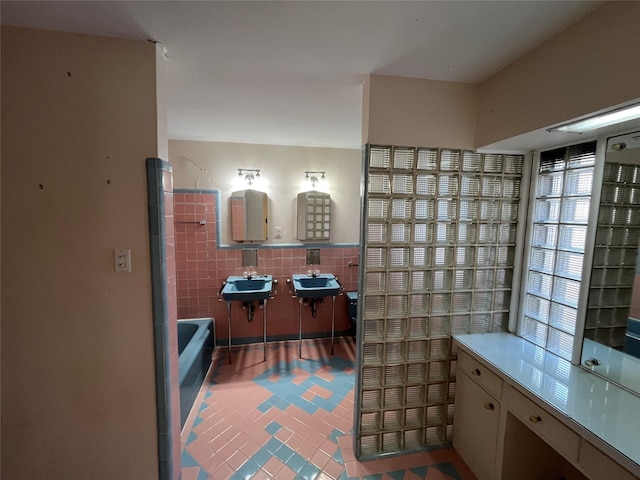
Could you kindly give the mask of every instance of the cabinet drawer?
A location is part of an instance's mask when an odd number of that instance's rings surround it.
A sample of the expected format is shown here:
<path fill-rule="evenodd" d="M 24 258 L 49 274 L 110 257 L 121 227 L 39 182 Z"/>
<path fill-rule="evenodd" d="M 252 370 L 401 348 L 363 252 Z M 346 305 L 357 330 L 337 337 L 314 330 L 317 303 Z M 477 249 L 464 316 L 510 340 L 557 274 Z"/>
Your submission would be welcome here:
<path fill-rule="evenodd" d="M 585 440 L 583 440 L 580 452 L 579 467 L 591 478 L 607 478 L 619 480 L 637 480 L 637 477 L 625 469 L 609 457 Z"/>
<path fill-rule="evenodd" d="M 496 398 L 500 399 L 502 395 L 502 386 L 503 382 L 501 378 L 492 372 L 480 362 L 475 359 L 464 352 L 460 350 L 458 357 L 458 369 L 470 376 L 473 380 L 481 386 Z"/>
<path fill-rule="evenodd" d="M 551 445 L 568 460 L 574 462 L 578 461 L 578 454 L 580 447 L 580 436 L 558 420 L 550 413 L 511 387 L 505 393 L 506 407 L 527 426 Z"/>

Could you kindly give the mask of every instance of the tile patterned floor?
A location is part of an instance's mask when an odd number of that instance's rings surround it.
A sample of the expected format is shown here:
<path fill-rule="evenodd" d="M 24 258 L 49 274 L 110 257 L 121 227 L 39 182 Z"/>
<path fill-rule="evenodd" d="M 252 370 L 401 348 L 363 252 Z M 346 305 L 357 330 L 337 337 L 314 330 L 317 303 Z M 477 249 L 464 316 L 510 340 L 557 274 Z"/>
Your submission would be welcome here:
<path fill-rule="evenodd" d="M 298 358 L 298 342 L 275 342 L 267 344 L 267 361 L 263 361 L 263 344 L 233 347 L 232 364 L 228 364 L 227 348 L 216 348 L 214 361 L 182 432 L 182 480 L 229 479 L 278 479 L 343 480 L 357 478 L 387 480 L 472 480 L 476 479 L 453 449 L 444 449 L 363 462 L 355 460 L 352 442 L 354 367 L 355 351 L 351 338 L 336 339 L 334 356 L 330 354 L 330 342 L 326 340 L 307 340 L 303 342 L 302 359 Z"/>

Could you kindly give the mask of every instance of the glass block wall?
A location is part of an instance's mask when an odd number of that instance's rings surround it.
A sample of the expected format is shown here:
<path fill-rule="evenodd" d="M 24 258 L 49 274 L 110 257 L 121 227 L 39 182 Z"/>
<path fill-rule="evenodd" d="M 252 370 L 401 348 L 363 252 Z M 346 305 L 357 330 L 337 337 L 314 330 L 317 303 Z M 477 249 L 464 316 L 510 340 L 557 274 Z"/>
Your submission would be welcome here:
<path fill-rule="evenodd" d="M 531 243 L 529 253 L 529 266 L 525 282 L 525 294 L 523 300 L 524 319 L 519 324 L 518 335 L 568 360 L 572 355 L 582 274 L 594 172 L 596 141 L 541 152 L 535 189 L 536 195 L 533 207 Z"/>
<path fill-rule="evenodd" d="M 523 156 L 482 154 L 462 150 L 384 146 L 367 146 L 365 153 L 365 178 L 361 291 L 359 337 L 360 345 L 355 430 L 357 455 L 361 458 L 414 450 L 451 441 L 455 387 L 455 353 L 452 349 L 451 334 L 500 331 L 506 330 L 508 322 L 523 161 Z"/>
<path fill-rule="evenodd" d="M 636 273 L 637 254 L 640 237 L 640 165 L 605 162 L 597 228 L 585 330 L 585 337 L 615 348 L 621 348 L 624 342 Z"/>

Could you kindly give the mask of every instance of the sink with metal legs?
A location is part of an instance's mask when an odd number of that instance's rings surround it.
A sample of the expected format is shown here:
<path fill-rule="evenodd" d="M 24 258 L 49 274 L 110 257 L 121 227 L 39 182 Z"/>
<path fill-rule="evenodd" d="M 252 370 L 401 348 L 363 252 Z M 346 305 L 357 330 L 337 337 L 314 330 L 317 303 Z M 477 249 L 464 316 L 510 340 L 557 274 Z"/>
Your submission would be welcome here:
<path fill-rule="evenodd" d="M 332 304 L 331 325 L 331 353 L 333 356 L 334 350 L 335 322 L 335 304 L 336 296 L 341 294 L 343 290 L 342 286 L 334 274 L 318 274 L 310 275 L 296 274 L 292 275 L 291 279 L 287 279 L 291 296 L 298 299 L 299 303 L 299 357 L 302 357 L 302 309 L 303 305 L 310 305 L 312 318 L 316 318 L 318 305 L 324 303 L 324 297 L 331 297 Z"/>
<path fill-rule="evenodd" d="M 219 301 L 225 300 L 227 304 L 229 337 L 228 343 L 229 355 L 229 363 L 231 363 L 231 345 L 232 341 L 231 328 L 231 306 L 234 301 L 242 303 L 242 307 L 246 312 L 248 322 L 252 322 L 256 306 L 254 302 L 258 302 L 258 308 L 263 310 L 263 336 L 264 358 L 266 362 L 266 321 L 267 301 L 274 298 L 277 293 L 278 280 L 273 279 L 271 275 L 257 275 L 251 277 L 233 276 L 229 276 L 223 284 L 217 294 Z"/>

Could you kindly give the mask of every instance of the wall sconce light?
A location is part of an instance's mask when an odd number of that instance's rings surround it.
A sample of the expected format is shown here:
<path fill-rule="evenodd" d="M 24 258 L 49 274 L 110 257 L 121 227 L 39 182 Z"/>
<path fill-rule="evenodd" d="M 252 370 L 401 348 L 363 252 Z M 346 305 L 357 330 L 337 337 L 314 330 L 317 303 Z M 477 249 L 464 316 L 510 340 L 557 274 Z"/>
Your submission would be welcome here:
<path fill-rule="evenodd" d="M 311 182 L 312 186 L 312 188 L 315 188 L 317 184 L 318 184 L 320 180 L 317 175 L 321 175 L 320 179 L 325 179 L 326 171 L 305 171 L 305 179 L 306 179 Z"/>
<path fill-rule="evenodd" d="M 260 169 L 243 169 L 239 168 L 238 171 L 238 176 L 244 176 L 246 183 L 250 186 L 252 185 L 257 177 L 260 177 Z"/>
<path fill-rule="evenodd" d="M 556 131 L 560 132 L 581 133 L 612 125 L 634 119 L 640 118 L 640 104 L 636 103 L 631 105 L 606 112 L 580 120 L 572 122 L 548 129 L 549 133 Z"/>

